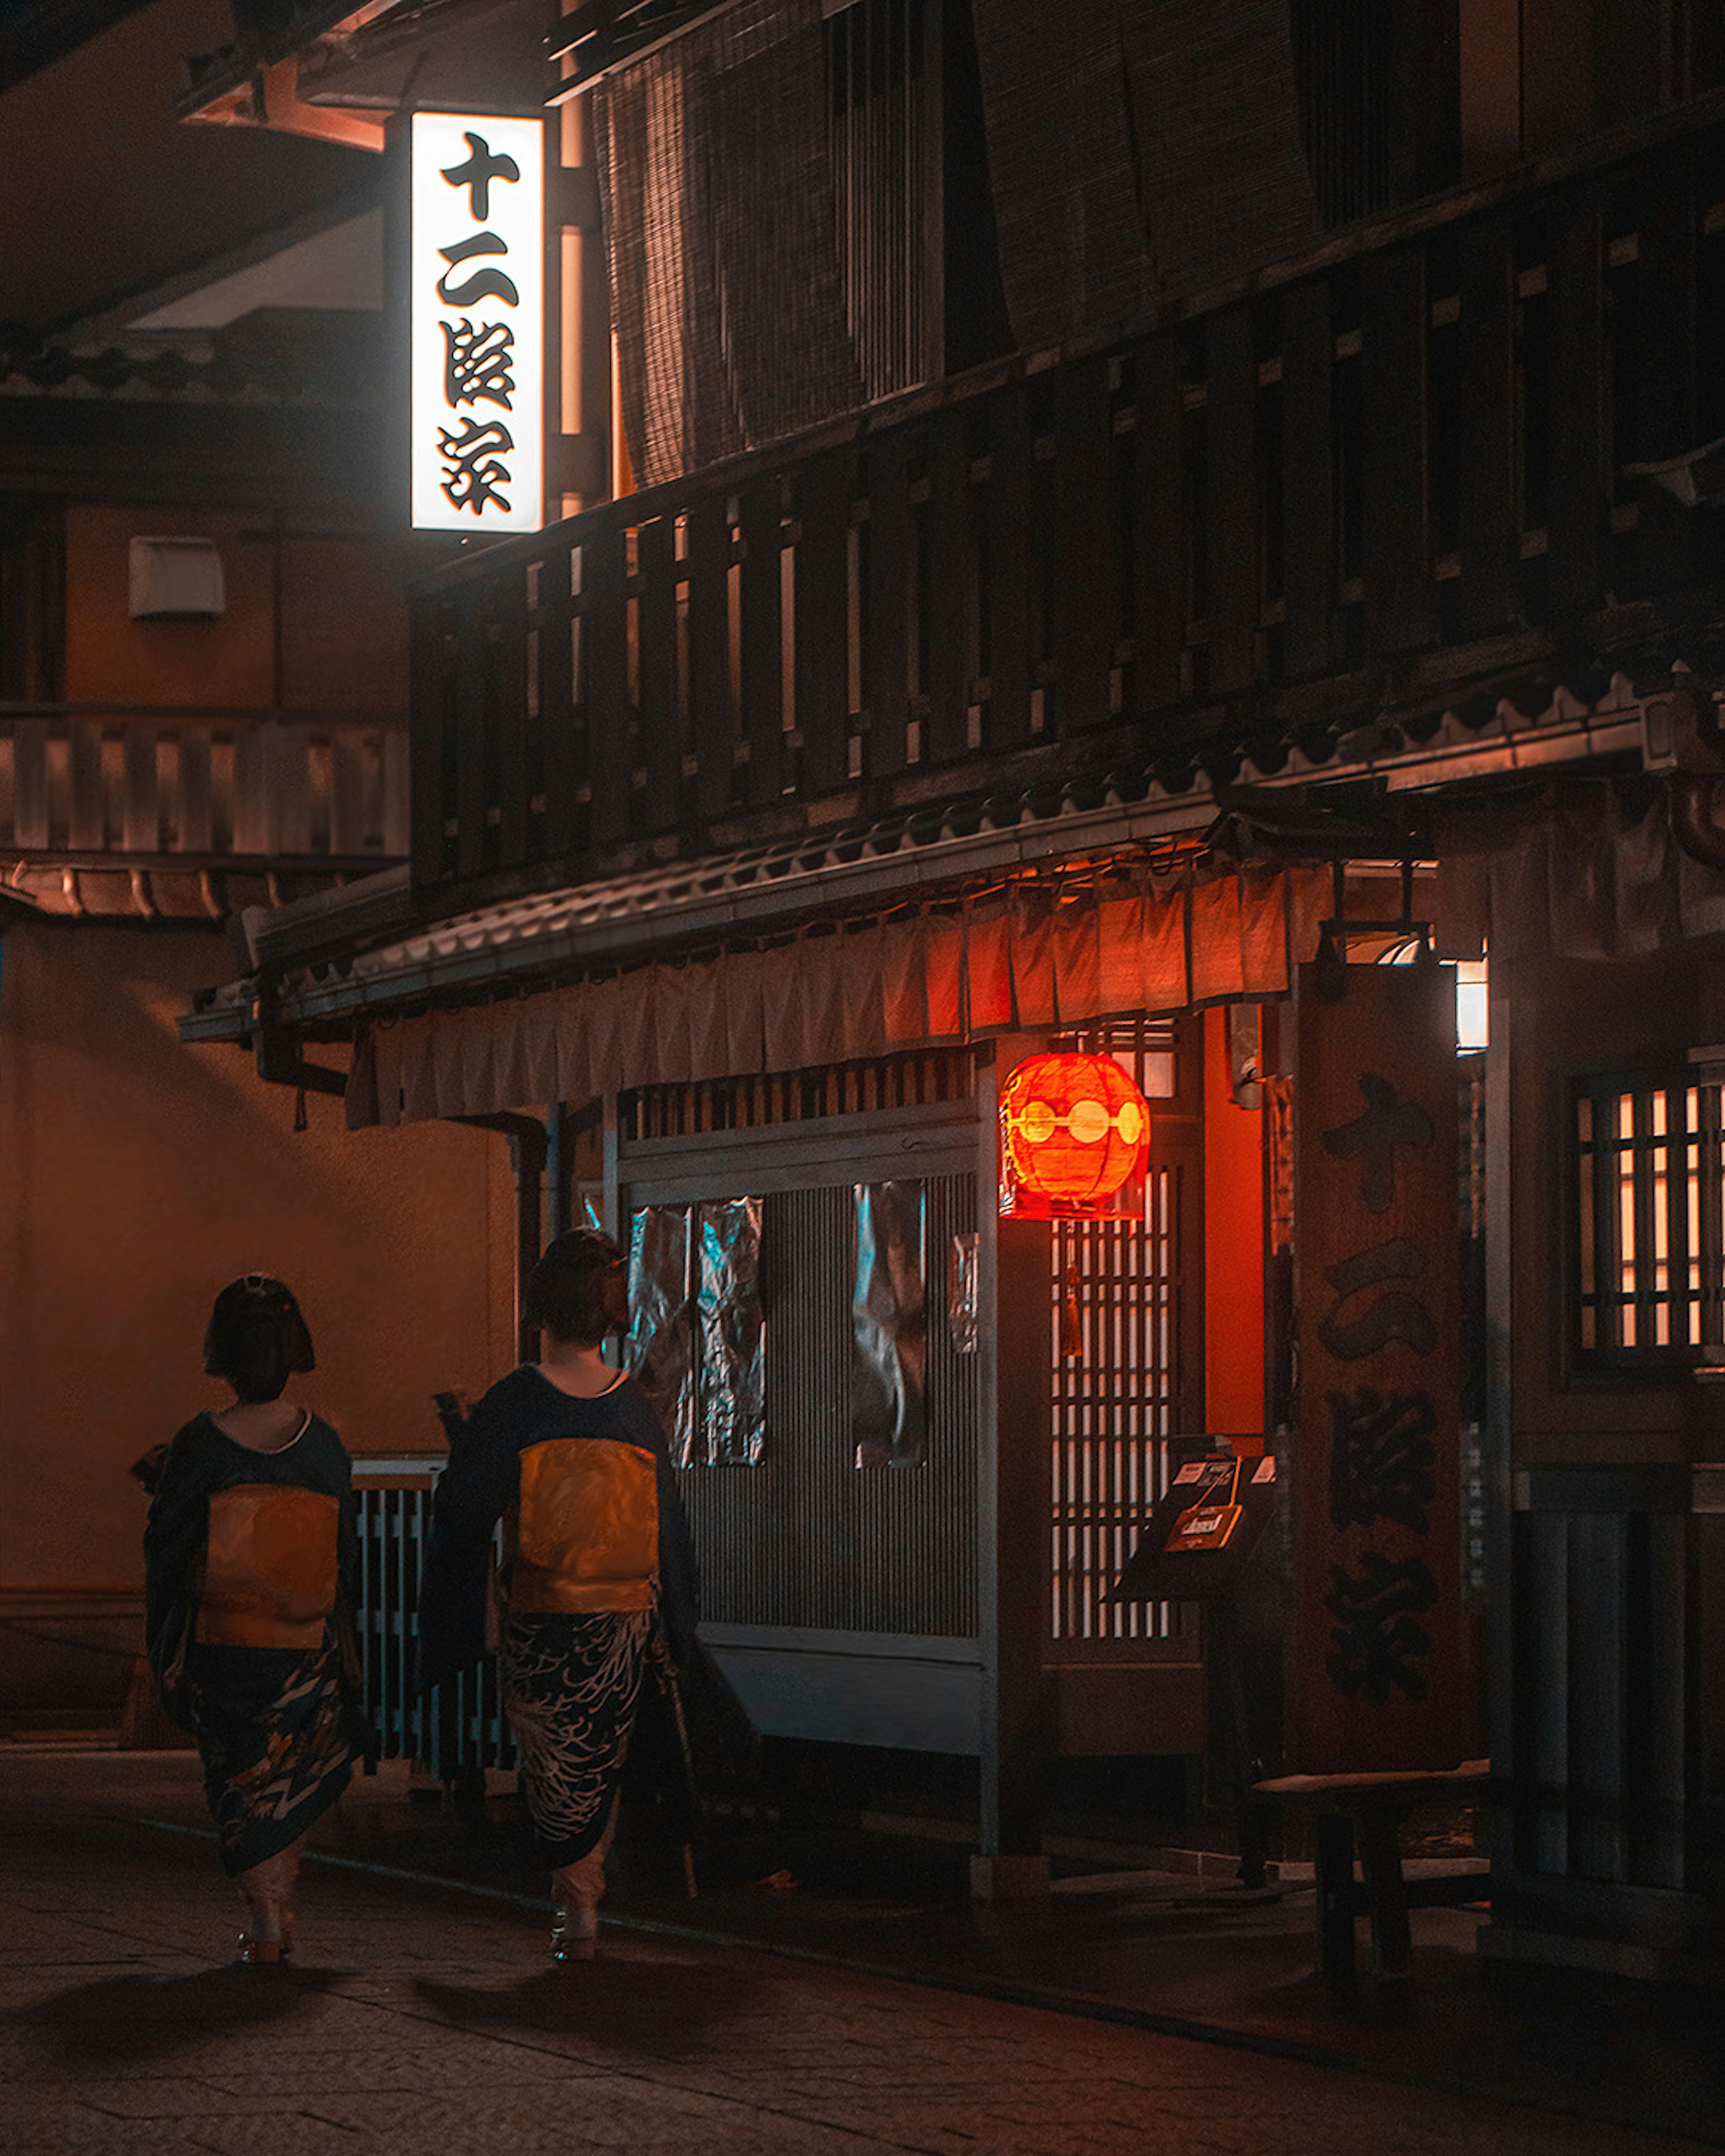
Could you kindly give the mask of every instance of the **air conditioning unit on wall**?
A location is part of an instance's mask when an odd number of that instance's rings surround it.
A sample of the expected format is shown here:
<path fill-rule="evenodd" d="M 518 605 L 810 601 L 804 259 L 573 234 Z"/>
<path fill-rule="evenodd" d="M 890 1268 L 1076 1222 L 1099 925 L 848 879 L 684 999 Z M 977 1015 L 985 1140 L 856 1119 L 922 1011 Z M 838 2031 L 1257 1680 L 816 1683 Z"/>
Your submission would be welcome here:
<path fill-rule="evenodd" d="M 222 558 L 214 542 L 201 537 L 139 536 L 131 540 L 129 559 L 129 616 L 135 619 L 219 618 L 225 611 L 225 588 Z"/>

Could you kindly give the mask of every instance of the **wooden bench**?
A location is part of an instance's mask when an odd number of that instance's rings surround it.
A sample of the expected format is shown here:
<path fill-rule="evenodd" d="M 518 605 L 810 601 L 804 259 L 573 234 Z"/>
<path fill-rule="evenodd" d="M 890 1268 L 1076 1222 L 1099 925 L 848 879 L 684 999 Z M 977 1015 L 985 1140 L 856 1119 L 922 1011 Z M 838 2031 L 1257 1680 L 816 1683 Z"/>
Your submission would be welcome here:
<path fill-rule="evenodd" d="M 1409 1907 L 1460 1904 L 1483 1898 L 1488 1889 L 1484 1874 L 1467 1873 L 1409 1881 L 1404 1876 L 1399 1837 L 1402 1823 L 1420 1804 L 1477 1794 L 1489 1783 L 1489 1762 L 1479 1759 L 1445 1771 L 1287 1775 L 1255 1784 L 1254 1795 L 1282 1804 L 1304 1806 L 1313 1814 L 1318 1964 L 1327 1976 L 1352 1977 L 1355 1970 L 1355 1922 L 1362 1914 L 1369 1919 L 1371 1950 L 1368 1974 L 1376 1980 L 1405 1978 L 1410 1964 Z M 1357 1849 L 1361 1877 L 1353 1876 Z"/>

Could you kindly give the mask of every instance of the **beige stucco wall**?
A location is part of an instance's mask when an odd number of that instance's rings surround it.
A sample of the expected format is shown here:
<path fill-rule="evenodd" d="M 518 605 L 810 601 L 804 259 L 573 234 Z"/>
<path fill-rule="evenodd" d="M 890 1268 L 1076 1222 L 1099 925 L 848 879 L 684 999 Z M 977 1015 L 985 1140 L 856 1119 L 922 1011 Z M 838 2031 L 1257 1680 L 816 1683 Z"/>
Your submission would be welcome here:
<path fill-rule="evenodd" d="M 300 1293 L 318 1349 L 317 1373 L 290 1389 L 335 1422 L 353 1451 L 434 1450 L 440 1441 L 429 1395 L 444 1388 L 477 1392 L 510 1363 L 513 1198 L 502 1140 L 449 1123 L 350 1134 L 337 1098 L 311 1096 L 308 1131 L 295 1134 L 293 1093 L 259 1082 L 249 1058 L 234 1047 L 185 1047 L 173 1024 L 195 988 L 226 975 L 228 944 L 219 933 L 84 923 L 10 927 L 0 942 L 0 1590 L 39 1632 L 53 1600 L 136 1592 L 144 1501 L 126 1467 L 194 1412 L 228 1396 L 201 1372 L 201 1332 L 216 1289 L 247 1269 L 276 1271 Z M 28 1653 L 18 1625 L 0 1634 L 0 1706 Z"/>

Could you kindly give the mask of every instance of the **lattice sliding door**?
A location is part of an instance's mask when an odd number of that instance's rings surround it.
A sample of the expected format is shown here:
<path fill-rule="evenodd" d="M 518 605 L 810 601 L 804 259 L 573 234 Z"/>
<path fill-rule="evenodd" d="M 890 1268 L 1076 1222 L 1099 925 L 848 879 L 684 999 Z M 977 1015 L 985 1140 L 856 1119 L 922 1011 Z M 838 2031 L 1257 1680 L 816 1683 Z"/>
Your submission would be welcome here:
<path fill-rule="evenodd" d="M 1171 1473 L 1171 1440 L 1202 1430 L 1200 1137 L 1197 1030 L 1168 1020 L 1076 1035 L 1070 1045 L 1115 1055 L 1150 1101 L 1153 1129 L 1143 1219 L 1055 1223 L 1050 1329 L 1054 1373 L 1051 1461 L 1052 1636 L 1063 1656 L 1123 1657 L 1147 1641 L 1174 1637 L 1180 1624 L 1177 1605 L 1113 1606 L 1104 1599 L 1134 1547 L 1149 1508 L 1166 1490 Z"/>

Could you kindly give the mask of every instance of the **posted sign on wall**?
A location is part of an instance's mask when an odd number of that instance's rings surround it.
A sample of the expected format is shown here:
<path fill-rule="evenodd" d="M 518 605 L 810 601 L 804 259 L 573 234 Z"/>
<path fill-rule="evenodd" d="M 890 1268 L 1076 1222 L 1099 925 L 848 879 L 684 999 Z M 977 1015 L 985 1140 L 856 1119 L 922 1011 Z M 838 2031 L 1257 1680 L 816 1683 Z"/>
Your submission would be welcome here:
<path fill-rule="evenodd" d="M 1300 968 L 1296 984 L 1295 1235 L 1301 1406 L 1296 1472 L 1289 1699 L 1290 1766 L 1307 1773 L 1455 1767 L 1467 1741 L 1466 1632 L 1460 1608 L 1460 1355 L 1456 1079 L 1453 985 L 1448 969 L 1430 964 Z"/>
<path fill-rule="evenodd" d="M 496 534 L 539 530 L 543 521 L 544 307 L 543 126 L 538 121 L 419 113 L 412 121 L 411 332 L 412 522 L 418 528 Z"/>

